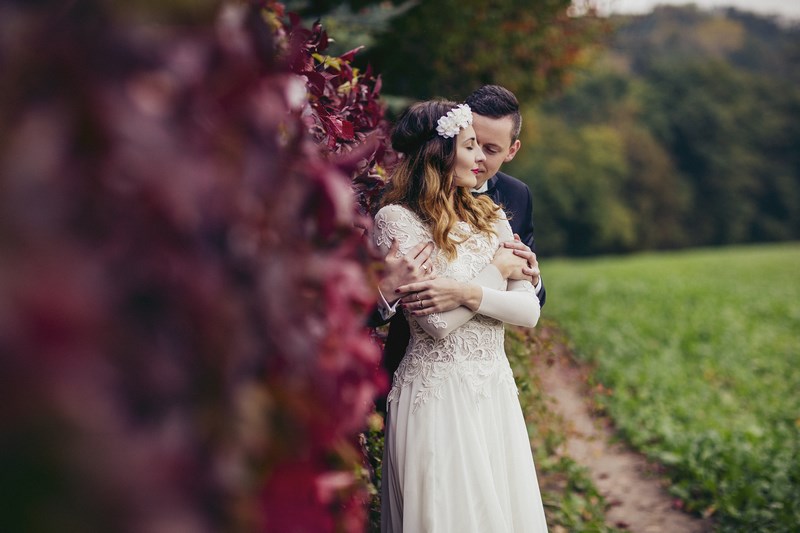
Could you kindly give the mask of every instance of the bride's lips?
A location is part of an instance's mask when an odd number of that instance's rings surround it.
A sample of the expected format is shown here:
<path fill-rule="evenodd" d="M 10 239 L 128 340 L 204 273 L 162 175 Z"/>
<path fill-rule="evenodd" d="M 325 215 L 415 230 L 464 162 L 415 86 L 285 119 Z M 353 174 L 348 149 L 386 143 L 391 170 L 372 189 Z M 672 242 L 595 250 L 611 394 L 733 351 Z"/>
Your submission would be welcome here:
<path fill-rule="evenodd" d="M 477 175 L 478 174 L 481 172 L 479 168 L 474 168 L 470 170 L 472 171 L 472 172 Z"/>

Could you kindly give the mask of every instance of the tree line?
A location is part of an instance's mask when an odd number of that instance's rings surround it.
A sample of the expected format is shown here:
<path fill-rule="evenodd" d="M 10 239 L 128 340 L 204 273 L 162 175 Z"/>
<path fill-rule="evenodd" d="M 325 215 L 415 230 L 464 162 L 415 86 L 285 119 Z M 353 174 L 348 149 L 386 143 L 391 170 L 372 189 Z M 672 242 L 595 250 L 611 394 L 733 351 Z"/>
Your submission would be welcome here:
<path fill-rule="evenodd" d="M 581 255 L 799 239 L 800 235 L 800 74 L 800 27 L 737 10 L 702 11 L 693 6 L 658 8 L 649 15 L 611 18 L 614 29 L 605 45 L 565 90 L 526 109 L 522 151 L 509 166 L 510 172 L 527 181 L 534 191 L 538 246 L 545 255 Z"/>

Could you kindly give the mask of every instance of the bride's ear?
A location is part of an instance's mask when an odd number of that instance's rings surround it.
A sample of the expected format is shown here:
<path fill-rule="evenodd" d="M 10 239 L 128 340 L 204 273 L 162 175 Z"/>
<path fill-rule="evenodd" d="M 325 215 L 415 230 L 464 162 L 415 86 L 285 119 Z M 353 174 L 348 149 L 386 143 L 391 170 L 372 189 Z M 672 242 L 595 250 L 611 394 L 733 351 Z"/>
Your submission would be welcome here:
<path fill-rule="evenodd" d="M 509 149 L 508 153 L 504 159 L 504 163 L 511 161 L 515 156 L 521 146 L 521 141 L 517 138 L 512 144 Z"/>

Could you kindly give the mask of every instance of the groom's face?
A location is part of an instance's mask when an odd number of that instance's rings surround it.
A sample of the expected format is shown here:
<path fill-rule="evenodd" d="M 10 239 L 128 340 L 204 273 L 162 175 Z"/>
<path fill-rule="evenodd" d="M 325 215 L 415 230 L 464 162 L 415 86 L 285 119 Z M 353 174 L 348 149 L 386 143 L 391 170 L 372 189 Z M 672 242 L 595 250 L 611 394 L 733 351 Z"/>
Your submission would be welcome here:
<path fill-rule="evenodd" d="M 473 113 L 473 125 L 479 145 L 483 151 L 486 159 L 480 164 L 476 188 L 481 186 L 498 171 L 503 163 L 511 161 L 519 148 L 520 140 L 512 141 L 513 119 L 509 116 L 498 118 L 492 118 Z"/>

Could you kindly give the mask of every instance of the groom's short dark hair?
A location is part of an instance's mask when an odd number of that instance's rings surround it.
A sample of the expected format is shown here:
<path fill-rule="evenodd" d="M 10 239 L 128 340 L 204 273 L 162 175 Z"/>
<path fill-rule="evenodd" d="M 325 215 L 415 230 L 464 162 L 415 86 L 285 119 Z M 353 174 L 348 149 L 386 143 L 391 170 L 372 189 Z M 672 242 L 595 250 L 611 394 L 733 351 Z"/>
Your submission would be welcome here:
<path fill-rule="evenodd" d="M 519 102 L 512 92 L 499 85 L 484 85 L 476 90 L 466 98 L 465 103 L 470 106 L 472 111 L 480 115 L 492 118 L 502 118 L 507 116 L 511 116 L 513 124 L 512 131 L 512 142 L 518 139 L 520 133 L 522 120 L 521 118 Z"/>

